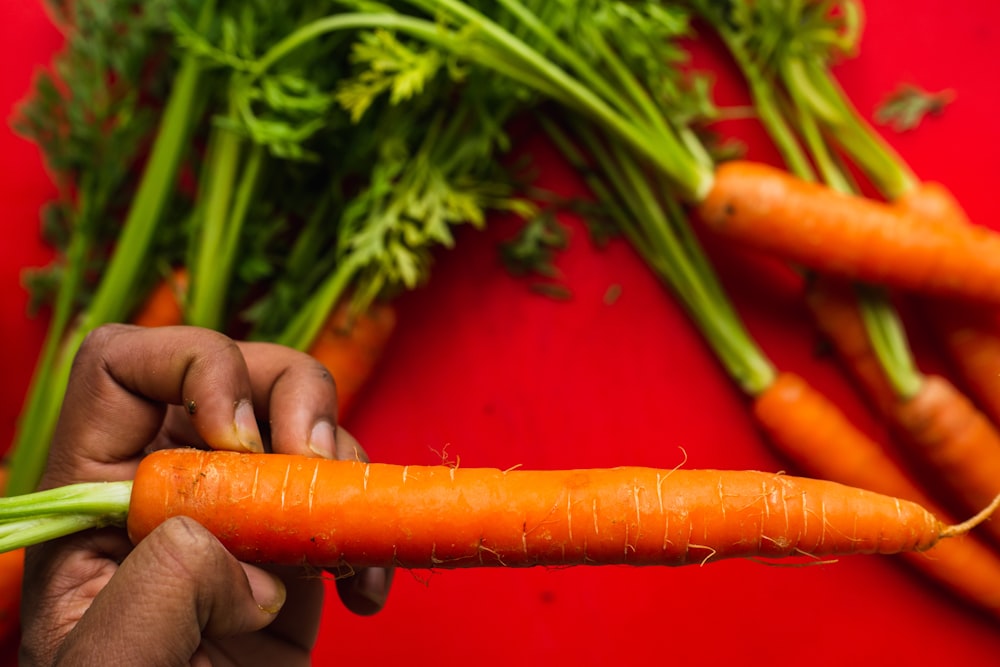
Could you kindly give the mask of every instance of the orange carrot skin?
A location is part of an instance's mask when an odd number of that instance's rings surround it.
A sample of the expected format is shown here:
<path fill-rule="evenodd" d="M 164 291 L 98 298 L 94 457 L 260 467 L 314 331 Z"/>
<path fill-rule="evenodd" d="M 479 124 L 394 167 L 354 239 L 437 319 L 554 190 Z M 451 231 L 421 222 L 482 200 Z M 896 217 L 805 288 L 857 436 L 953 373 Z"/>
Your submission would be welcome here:
<path fill-rule="evenodd" d="M 932 181 L 922 181 L 902 194 L 899 198 L 893 201 L 893 205 L 909 214 L 919 216 L 929 222 L 939 223 L 954 226 L 963 226 L 973 224 L 961 204 L 950 190 L 943 184 Z"/>
<path fill-rule="evenodd" d="M 358 396 L 373 373 L 395 329 L 397 319 L 395 308 L 388 303 L 375 303 L 364 312 L 352 316 L 347 302 L 336 308 L 308 351 L 329 370 L 335 381 L 337 389 L 339 417 L 344 419 L 356 402 Z"/>
<path fill-rule="evenodd" d="M 929 550 L 938 540 L 943 524 L 916 504 L 828 482 L 752 471 L 670 470 L 623 468 L 600 470 L 534 471 L 391 465 L 179 449 L 157 452 L 144 459 L 135 479 L 127 529 L 136 543 L 170 515 L 182 514 L 194 518 L 216 535 L 231 552 L 245 561 L 333 567 L 392 566 L 411 568 L 510 567 L 619 564 L 676 566 L 737 557 L 783 557 L 802 554 L 890 553 Z"/>
<path fill-rule="evenodd" d="M 852 424 L 838 407 L 796 374 L 786 372 L 778 375 L 775 381 L 754 400 L 753 409 L 755 419 L 777 451 L 801 473 L 913 501 L 929 507 L 930 502 L 913 481 L 886 453 L 883 448 Z"/>
<path fill-rule="evenodd" d="M 925 220 L 888 204 L 838 192 L 822 185 L 803 181 L 780 169 L 754 162 L 732 161 L 719 166 L 713 188 L 698 208 L 699 217 L 715 234 L 815 270 L 852 279 L 924 293 L 1000 303 L 1000 235 L 980 226 L 955 227 Z"/>
<path fill-rule="evenodd" d="M 791 373 L 782 373 L 768 389 L 756 398 L 753 407 L 755 417 L 778 451 L 803 473 L 915 502 L 931 511 L 943 521 L 952 522 L 945 512 L 939 509 L 882 448 L 851 424 L 837 407 L 800 377 Z M 1000 618 L 1000 557 L 973 534 L 958 539 L 941 541 L 927 553 L 902 553 L 901 558 L 955 597 L 988 613 L 995 618 Z M 996 522 L 987 520 L 986 526 Z"/>

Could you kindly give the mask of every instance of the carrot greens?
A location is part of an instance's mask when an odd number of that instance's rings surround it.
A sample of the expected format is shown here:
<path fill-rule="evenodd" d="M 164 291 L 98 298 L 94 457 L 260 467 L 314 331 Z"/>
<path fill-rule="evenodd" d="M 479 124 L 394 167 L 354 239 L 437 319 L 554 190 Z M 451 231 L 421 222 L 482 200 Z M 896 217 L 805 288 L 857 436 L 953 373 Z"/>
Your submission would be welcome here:
<path fill-rule="evenodd" d="M 134 61 L 160 65 L 152 79 L 130 79 L 129 94 L 140 95 L 149 81 L 165 100 L 158 126 L 125 123 L 133 118 L 127 94 L 108 118 L 109 133 L 92 153 L 116 164 L 105 175 L 101 161 L 67 174 L 68 204 L 80 218 L 73 226 L 65 264 L 80 277 L 90 267 L 98 279 L 85 299 L 79 280 L 64 281 L 53 328 L 33 380 L 14 442 L 10 494 L 29 492 L 39 480 L 74 353 L 90 330 L 107 322 L 127 320 L 136 302 L 136 286 L 150 285 L 172 266 L 185 264 L 190 286 L 183 302 L 186 322 L 306 350 L 339 302 L 351 300 L 356 310 L 427 280 L 433 248 L 453 246 L 452 225 L 484 225 L 488 210 L 501 209 L 530 218 L 535 208 L 522 198 L 495 156 L 508 148 L 504 125 L 526 97 L 513 84 L 485 88 L 450 113 L 430 101 L 450 94 L 457 80 L 440 77 L 434 95 L 403 113 L 395 104 L 369 102 L 361 119 L 343 84 L 349 71 L 367 58 L 394 58 L 395 101 L 421 90 L 418 52 L 386 35 L 355 43 L 352 32 L 309 31 L 321 18 L 343 9 L 338 1 L 316 0 L 304 6 L 222 0 L 199 4 L 176 0 L 138 5 L 120 1 L 104 7 L 98 2 L 75 2 L 68 48 L 85 52 L 62 61 L 58 85 L 90 66 L 96 79 L 117 80 L 117 62 L 100 59 L 113 34 L 129 32 Z M 84 160 L 85 152 L 61 155 L 77 145 L 49 139 L 55 84 L 43 80 L 31 104 L 37 139 L 52 151 L 54 163 Z M 121 221 L 106 238 L 114 241 L 114 252 L 98 266 L 81 261 L 91 245 L 91 227 L 104 217 Z M 68 125 L 83 135 L 94 115 L 86 111 Z M 382 7 L 363 26 L 396 16 Z M 334 23 L 357 25 L 356 14 L 333 15 Z M 135 132 L 133 158 L 115 151 L 130 146 L 127 132 Z M 88 11 L 108 21 L 82 21 Z M 112 197 L 121 211 L 107 209 Z"/>

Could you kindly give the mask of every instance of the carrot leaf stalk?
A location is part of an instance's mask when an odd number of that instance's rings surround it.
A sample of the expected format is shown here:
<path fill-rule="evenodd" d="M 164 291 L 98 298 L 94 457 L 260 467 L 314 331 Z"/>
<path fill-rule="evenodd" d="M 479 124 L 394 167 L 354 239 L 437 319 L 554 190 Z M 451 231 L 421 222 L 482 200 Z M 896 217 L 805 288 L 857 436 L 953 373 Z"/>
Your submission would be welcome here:
<path fill-rule="evenodd" d="M 132 481 L 105 483 L 82 483 L 19 495 L 0 498 L 0 551 L 7 551 L 31 545 L 91 528 L 122 524 L 127 514 L 127 507 L 132 487 Z"/>

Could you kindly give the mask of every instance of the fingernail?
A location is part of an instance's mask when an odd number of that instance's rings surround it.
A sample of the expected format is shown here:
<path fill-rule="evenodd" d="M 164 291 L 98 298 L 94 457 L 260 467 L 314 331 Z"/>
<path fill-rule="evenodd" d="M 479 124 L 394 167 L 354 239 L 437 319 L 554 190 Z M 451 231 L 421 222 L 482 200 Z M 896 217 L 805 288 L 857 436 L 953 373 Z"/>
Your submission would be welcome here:
<path fill-rule="evenodd" d="M 286 600 L 287 593 L 284 583 L 277 577 L 261 569 L 254 567 L 245 569 L 254 600 L 259 608 L 266 613 L 274 615 L 278 613 Z"/>
<path fill-rule="evenodd" d="M 313 427 L 310 435 L 309 444 L 309 449 L 319 456 L 326 459 L 331 459 L 335 458 L 336 445 L 334 428 L 332 424 L 325 420 L 319 420 Z"/>
<path fill-rule="evenodd" d="M 243 400 L 238 402 L 235 412 L 235 418 L 234 425 L 236 437 L 243 448 L 252 453 L 263 453 L 263 448 L 261 439 L 254 412 L 253 407 L 250 401 Z"/>

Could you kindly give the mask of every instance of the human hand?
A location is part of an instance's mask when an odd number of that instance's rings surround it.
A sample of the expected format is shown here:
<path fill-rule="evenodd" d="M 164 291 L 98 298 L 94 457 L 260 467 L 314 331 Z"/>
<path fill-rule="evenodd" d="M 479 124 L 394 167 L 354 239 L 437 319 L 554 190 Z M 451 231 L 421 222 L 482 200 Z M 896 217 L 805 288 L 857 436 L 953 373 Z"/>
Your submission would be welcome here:
<path fill-rule="evenodd" d="M 262 568 L 238 562 L 215 538 L 191 519 L 170 519 L 133 549 L 123 531 L 108 529 L 77 534 L 30 548 L 26 555 L 22 621 L 21 665 L 309 664 L 323 602 L 323 583 L 317 575 L 292 568 Z M 213 331 L 189 327 L 143 328 L 109 324 L 87 337 L 76 358 L 41 487 L 46 489 L 75 482 L 131 480 L 143 455 L 155 449 L 192 445 L 240 451 L 272 451 L 333 458 L 367 458 L 353 437 L 335 426 L 336 400 L 334 385 L 327 371 L 308 355 L 269 343 L 237 343 Z M 384 570 L 372 568 L 336 582 L 343 604 L 357 613 L 373 613 L 383 605 L 392 575 Z M 262 434 L 257 421 L 270 425 Z"/>

